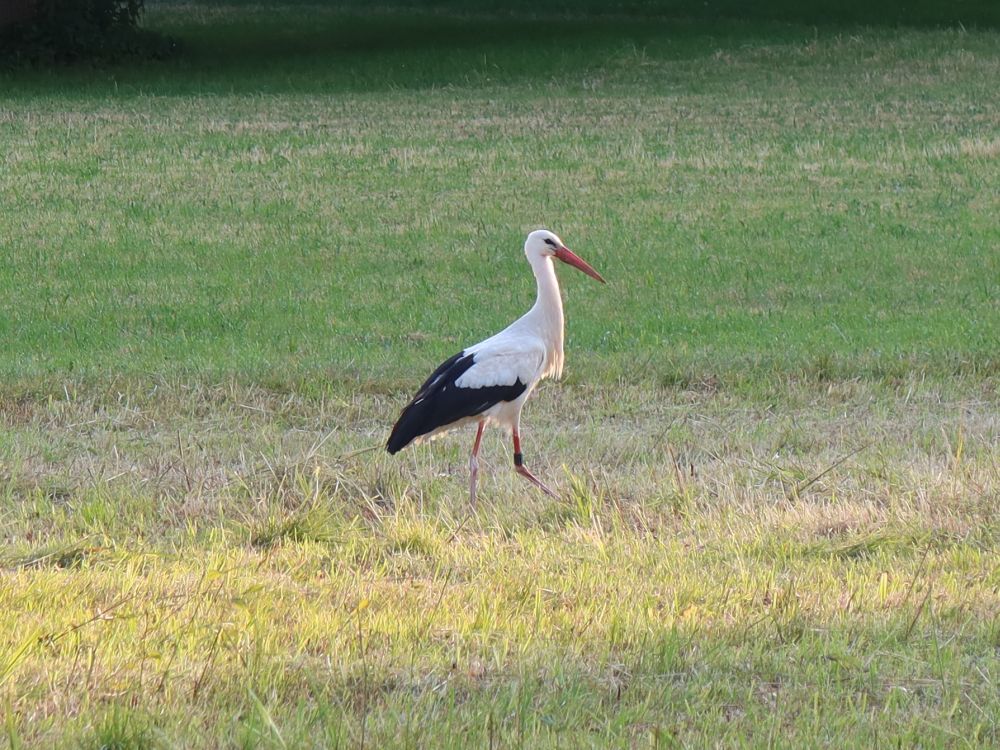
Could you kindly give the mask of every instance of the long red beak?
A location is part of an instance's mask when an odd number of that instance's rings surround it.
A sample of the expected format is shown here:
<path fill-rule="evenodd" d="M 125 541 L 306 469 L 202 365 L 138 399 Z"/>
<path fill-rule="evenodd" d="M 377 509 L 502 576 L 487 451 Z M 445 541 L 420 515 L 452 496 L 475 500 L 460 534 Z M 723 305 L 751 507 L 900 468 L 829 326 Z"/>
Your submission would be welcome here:
<path fill-rule="evenodd" d="M 556 258 L 580 270 L 601 283 L 606 283 L 599 273 L 585 261 L 563 245 L 557 249 L 554 254 Z"/>

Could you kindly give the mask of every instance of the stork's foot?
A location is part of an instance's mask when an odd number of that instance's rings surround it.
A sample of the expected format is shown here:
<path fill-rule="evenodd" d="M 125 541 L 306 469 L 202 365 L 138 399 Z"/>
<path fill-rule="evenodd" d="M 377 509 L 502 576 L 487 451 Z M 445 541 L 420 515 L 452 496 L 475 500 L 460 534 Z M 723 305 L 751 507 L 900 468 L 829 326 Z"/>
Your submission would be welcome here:
<path fill-rule="evenodd" d="M 515 466 L 515 471 L 540 489 L 552 498 L 559 498 L 554 491 L 553 491 L 534 475 L 521 463 Z"/>

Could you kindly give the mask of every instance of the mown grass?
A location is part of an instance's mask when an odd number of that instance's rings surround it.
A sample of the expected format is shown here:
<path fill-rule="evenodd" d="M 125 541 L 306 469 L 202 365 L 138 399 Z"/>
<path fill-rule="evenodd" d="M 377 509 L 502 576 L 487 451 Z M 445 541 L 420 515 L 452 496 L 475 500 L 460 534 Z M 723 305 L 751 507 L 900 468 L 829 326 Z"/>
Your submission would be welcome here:
<path fill-rule="evenodd" d="M 0 341 L 0 529 L 0 702 L 8 747 L 378 747 L 995 746 L 1000 740 L 1000 524 L 998 136 L 998 36 L 984 29 L 812 28 L 785 24 L 443 10 L 168 5 L 152 5 L 147 22 L 177 36 L 185 53 L 172 63 L 117 70 L 23 71 L 0 78 Z M 487 434 L 479 509 L 470 512 L 464 495 L 467 434 L 391 458 L 376 449 L 410 390 L 438 359 L 500 327 L 530 304 L 533 286 L 519 250 L 526 229 L 548 224 L 610 280 L 606 288 L 564 272 L 569 359 L 564 383 L 546 384 L 525 412 L 526 458 L 562 495 L 553 503 L 513 477 L 506 440 Z"/>
<path fill-rule="evenodd" d="M 548 223 L 610 275 L 607 292 L 570 277 L 571 340 L 590 373 L 634 376 L 636 358 L 652 373 L 691 378 L 745 373 L 747 368 L 897 375 L 912 371 L 996 370 L 997 318 L 995 36 L 991 33 L 870 31 L 825 35 L 795 27 L 569 23 L 558 42 L 549 41 L 556 23 L 425 18 L 412 37 L 402 36 L 410 17 L 366 20 L 354 44 L 326 46 L 352 37 L 355 16 L 328 11 L 305 19 L 287 12 L 275 31 L 264 12 L 240 14 L 235 33 L 213 49 L 222 10 L 189 15 L 180 8 L 160 18 L 194 49 L 173 67 L 63 77 L 45 73 L 6 82 L 3 244 L 13 250 L 3 272 L 5 346 L 0 367 L 7 380 L 66 373 L 91 379 L 138 373 L 216 378 L 235 372 L 266 382 L 352 373 L 359 379 L 389 379 L 497 328 L 529 302 L 533 288 L 518 251 L 526 228 Z M 442 52 L 445 40 L 466 35 L 471 38 Z M 295 34 L 310 23 L 300 51 Z"/>

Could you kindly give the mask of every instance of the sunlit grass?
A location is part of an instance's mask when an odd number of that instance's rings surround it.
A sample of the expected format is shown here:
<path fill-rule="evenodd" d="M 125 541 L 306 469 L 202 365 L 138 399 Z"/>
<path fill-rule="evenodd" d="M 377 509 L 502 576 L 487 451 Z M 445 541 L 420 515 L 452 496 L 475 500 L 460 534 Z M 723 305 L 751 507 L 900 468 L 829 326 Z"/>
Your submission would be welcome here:
<path fill-rule="evenodd" d="M 126 70 L 4 73 L 0 103 L 0 525 L 0 733 L 9 747 L 378 747 L 995 746 L 999 741 L 1000 559 L 997 554 L 1000 490 L 998 143 L 998 36 L 990 31 L 880 29 L 473 14 L 209 7 L 161 4 L 147 18 L 186 43 L 177 62 Z M 491 430 L 484 441 L 479 508 L 466 506 L 467 434 L 388 457 L 380 448 L 398 408 L 437 360 L 496 330 L 530 305 L 533 285 L 520 249 L 526 229 L 549 224 L 610 280 L 604 288 L 566 272 L 567 378 L 543 386 L 524 412 L 525 457 L 561 496 L 552 502 L 512 474 L 508 440 Z"/>

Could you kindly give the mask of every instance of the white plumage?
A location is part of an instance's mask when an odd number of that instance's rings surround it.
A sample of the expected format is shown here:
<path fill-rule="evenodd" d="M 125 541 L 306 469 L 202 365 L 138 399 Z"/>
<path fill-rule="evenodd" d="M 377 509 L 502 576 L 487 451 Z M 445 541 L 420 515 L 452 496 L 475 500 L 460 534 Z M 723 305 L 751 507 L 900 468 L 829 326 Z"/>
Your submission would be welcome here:
<path fill-rule="evenodd" d="M 461 388 L 479 388 L 498 385 L 511 385 L 518 380 L 529 384 L 529 389 L 542 376 L 546 353 L 543 342 L 535 337 L 519 336 L 505 332 L 502 339 L 487 345 L 479 345 L 466 350 L 474 356 L 474 365 L 460 376 L 456 381 L 456 385 Z"/>
<path fill-rule="evenodd" d="M 387 451 L 396 453 L 408 444 L 430 438 L 461 425 L 475 422 L 479 424 L 470 460 L 470 500 L 475 503 L 480 439 L 487 423 L 497 423 L 510 429 L 513 438 L 515 470 L 551 496 L 555 494 L 524 467 L 520 446 L 520 414 L 524 402 L 542 378 L 561 375 L 563 367 L 563 306 L 552 259 L 556 258 L 581 270 L 603 283 L 603 279 L 592 267 L 569 250 L 556 235 L 547 230 L 537 230 L 528 235 L 524 250 L 536 278 L 537 296 L 534 306 L 524 315 L 499 333 L 456 354 L 437 368 L 402 412 L 387 442 Z"/>

